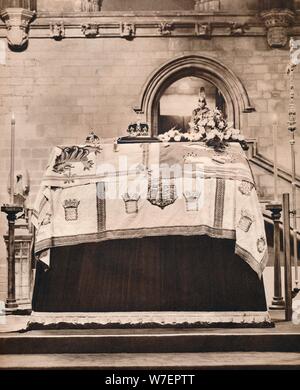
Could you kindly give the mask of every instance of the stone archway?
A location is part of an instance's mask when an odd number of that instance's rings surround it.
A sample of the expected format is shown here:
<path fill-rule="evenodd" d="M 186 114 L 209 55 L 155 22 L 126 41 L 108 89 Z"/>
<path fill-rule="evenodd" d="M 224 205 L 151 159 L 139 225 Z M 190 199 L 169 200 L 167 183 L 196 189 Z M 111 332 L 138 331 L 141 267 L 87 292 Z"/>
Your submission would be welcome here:
<path fill-rule="evenodd" d="M 242 122 L 241 119 L 241 114 L 256 111 L 251 104 L 246 90 L 239 78 L 225 65 L 213 58 L 199 55 L 189 55 L 187 56 L 181 56 L 165 63 L 149 77 L 142 91 L 139 104 L 133 109 L 138 113 L 144 115 L 147 122 L 151 124 L 151 130 L 153 135 L 157 134 L 158 128 L 158 109 L 160 97 L 168 87 L 176 81 L 184 77 L 195 76 L 206 80 L 212 83 L 220 90 L 224 97 L 226 102 L 228 114 L 228 119 L 233 122 L 235 127 L 241 129 Z"/>

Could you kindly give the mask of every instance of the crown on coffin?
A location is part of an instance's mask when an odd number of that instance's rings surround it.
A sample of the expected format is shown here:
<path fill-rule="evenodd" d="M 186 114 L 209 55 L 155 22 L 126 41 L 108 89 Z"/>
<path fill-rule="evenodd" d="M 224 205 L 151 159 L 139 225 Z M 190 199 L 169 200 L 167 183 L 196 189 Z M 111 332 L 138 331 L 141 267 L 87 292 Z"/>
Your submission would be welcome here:
<path fill-rule="evenodd" d="M 75 199 L 67 199 L 69 200 L 65 200 L 63 206 L 65 209 L 72 208 L 77 208 L 79 205 L 80 203 L 81 202 Z"/>
<path fill-rule="evenodd" d="M 144 122 L 138 117 L 136 121 L 129 124 L 128 129 L 127 127 L 127 132 L 130 137 L 146 137 L 150 136 L 149 131 L 149 125 L 145 122 Z"/>
<path fill-rule="evenodd" d="M 85 140 L 85 143 L 91 145 L 96 145 L 100 144 L 100 138 L 93 132 L 95 131 L 91 131 L 87 136 Z"/>

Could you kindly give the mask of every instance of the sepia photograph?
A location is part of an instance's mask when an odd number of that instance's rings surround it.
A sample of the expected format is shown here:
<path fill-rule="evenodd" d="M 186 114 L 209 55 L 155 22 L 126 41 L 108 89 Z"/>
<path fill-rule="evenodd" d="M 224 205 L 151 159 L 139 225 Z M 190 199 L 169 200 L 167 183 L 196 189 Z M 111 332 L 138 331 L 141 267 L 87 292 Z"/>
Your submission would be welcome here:
<path fill-rule="evenodd" d="M 200 375 L 217 371 L 300 371 L 300 9 L 300 0 L 0 0 L 0 373 L 25 372 L 86 371 L 99 373 L 99 385 L 121 385 L 133 388 L 149 385 L 200 385 Z"/>

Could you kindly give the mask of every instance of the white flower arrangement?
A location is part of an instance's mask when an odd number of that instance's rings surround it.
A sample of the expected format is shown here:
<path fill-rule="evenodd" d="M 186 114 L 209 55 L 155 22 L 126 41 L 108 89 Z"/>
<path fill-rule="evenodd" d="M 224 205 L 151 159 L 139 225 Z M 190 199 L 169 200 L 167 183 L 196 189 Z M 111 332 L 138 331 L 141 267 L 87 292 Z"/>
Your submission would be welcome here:
<path fill-rule="evenodd" d="M 195 109 L 190 123 L 189 124 L 189 132 L 184 133 L 174 127 L 165 133 L 158 136 L 159 139 L 163 142 L 180 142 L 189 141 L 191 142 L 202 141 L 213 148 L 218 151 L 224 150 L 228 144 L 227 142 L 233 141 L 240 142 L 243 148 L 246 149 L 247 147 L 244 136 L 240 134 L 240 130 L 234 128 L 232 122 L 227 122 L 222 112 L 217 109 L 211 110 L 207 107 L 205 98 L 199 101 L 199 108 Z"/>

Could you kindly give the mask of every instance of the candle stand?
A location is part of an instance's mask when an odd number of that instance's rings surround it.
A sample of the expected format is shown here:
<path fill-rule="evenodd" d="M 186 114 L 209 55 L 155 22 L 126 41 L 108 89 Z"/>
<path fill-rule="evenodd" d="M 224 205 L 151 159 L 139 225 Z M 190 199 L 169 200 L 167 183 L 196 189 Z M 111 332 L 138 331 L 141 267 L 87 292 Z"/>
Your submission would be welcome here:
<path fill-rule="evenodd" d="M 2 212 L 6 213 L 8 222 L 8 283 L 8 287 L 7 291 L 8 291 L 7 299 L 5 305 L 7 315 L 8 314 L 12 314 L 18 309 L 18 305 L 16 301 L 15 271 L 15 222 L 17 214 L 19 213 L 24 209 L 20 206 L 16 205 L 4 205 L 0 208 Z"/>

